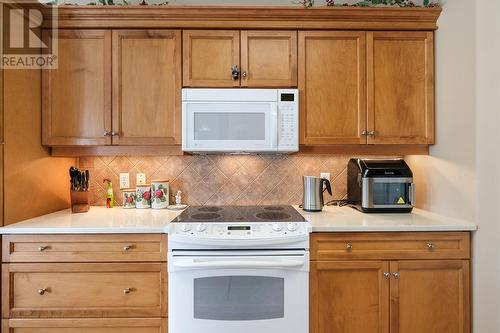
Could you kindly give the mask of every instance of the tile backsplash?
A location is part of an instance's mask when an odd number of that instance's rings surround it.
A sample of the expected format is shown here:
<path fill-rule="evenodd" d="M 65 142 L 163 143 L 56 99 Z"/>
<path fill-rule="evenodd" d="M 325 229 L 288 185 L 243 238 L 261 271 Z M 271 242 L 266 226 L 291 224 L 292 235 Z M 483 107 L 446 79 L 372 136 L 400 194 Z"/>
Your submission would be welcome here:
<path fill-rule="evenodd" d="M 119 188 L 119 174 L 128 172 L 130 176 L 130 187 L 135 187 L 136 173 L 145 173 L 147 182 L 156 179 L 170 179 L 170 201 L 173 202 L 173 197 L 179 189 L 183 192 L 183 202 L 192 205 L 215 205 L 300 204 L 302 196 L 302 175 L 318 175 L 322 172 L 330 172 L 334 197 L 325 194 L 325 201 L 346 198 L 346 168 L 350 156 L 304 155 L 259 155 L 239 156 L 217 155 L 186 155 L 184 156 L 138 157 L 125 156 L 107 157 L 79 157 L 79 168 L 89 169 L 91 181 L 90 188 L 92 205 L 105 205 L 105 185 L 102 178 L 111 178 L 113 185 L 116 205 L 121 205 L 121 192 Z"/>

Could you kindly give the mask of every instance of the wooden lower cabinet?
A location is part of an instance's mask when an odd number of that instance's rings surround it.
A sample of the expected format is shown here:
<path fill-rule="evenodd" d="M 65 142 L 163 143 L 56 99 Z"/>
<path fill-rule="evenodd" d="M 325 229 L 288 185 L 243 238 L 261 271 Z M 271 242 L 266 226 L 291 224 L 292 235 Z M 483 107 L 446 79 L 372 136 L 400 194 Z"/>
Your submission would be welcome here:
<path fill-rule="evenodd" d="M 382 234 L 373 233 L 339 234 L 320 233 L 311 235 L 310 308 L 310 333 L 470 333 L 470 237 L 468 233 L 451 232 L 447 233 L 404 233 Z M 424 252 L 419 249 L 424 246 L 428 248 Z"/>
<path fill-rule="evenodd" d="M 377 261 L 328 262 L 311 262 L 310 295 L 311 299 L 310 306 L 310 333 L 334 333 L 338 332 L 361 333 L 381 333 L 388 332 L 389 300 L 389 280 L 385 278 L 384 273 L 389 271 L 389 262 Z"/>
<path fill-rule="evenodd" d="M 167 333 L 167 322 L 166 318 L 129 318 L 127 319 L 121 318 L 115 319 L 9 319 L 2 320 L 2 332 L 5 333 Z"/>
<path fill-rule="evenodd" d="M 145 235 L 139 234 L 89 235 L 2 235 L 2 311 L 1 333 L 167 333 L 167 294 L 168 286 L 166 257 L 167 241 L 165 234 L 155 234 Z"/>

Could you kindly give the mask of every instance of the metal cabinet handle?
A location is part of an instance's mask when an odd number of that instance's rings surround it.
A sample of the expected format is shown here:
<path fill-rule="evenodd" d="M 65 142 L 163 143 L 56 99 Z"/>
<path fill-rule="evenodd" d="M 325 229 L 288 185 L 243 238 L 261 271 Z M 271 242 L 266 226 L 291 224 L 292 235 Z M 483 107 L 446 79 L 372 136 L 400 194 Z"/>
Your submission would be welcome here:
<path fill-rule="evenodd" d="M 369 136 L 373 136 L 374 137 L 376 133 L 374 130 L 373 131 L 369 131 L 368 134 Z"/>
<path fill-rule="evenodd" d="M 114 137 L 114 136 L 118 136 L 120 134 L 117 132 L 113 131 L 109 134 Z"/>
<path fill-rule="evenodd" d="M 436 246 L 432 243 L 430 242 L 429 241 L 426 245 L 428 249 L 429 250 L 433 250 L 435 247 Z"/>
<path fill-rule="evenodd" d="M 38 251 L 41 252 L 46 251 L 44 250 L 50 249 L 50 246 L 46 245 L 47 246 L 42 246 L 38 247 Z"/>
<path fill-rule="evenodd" d="M 368 134 L 369 133 L 365 130 L 364 129 L 361 133 L 362 136 L 367 136 Z"/>
<path fill-rule="evenodd" d="M 123 291 L 124 294 L 129 294 L 135 290 L 134 288 L 125 288 Z"/>
<path fill-rule="evenodd" d="M 345 247 L 347 251 L 352 251 L 353 247 L 354 246 L 350 243 L 346 243 L 346 246 Z"/>
<path fill-rule="evenodd" d="M 123 247 L 124 252 L 125 251 L 128 251 L 134 248 L 134 246 L 132 245 L 127 245 Z"/>
<path fill-rule="evenodd" d="M 383 274 L 386 279 L 390 279 L 391 274 L 388 272 L 384 272 Z"/>
<path fill-rule="evenodd" d="M 106 136 L 104 137 L 109 136 L 111 135 L 111 132 L 108 131 L 104 131 L 103 136 Z"/>
<path fill-rule="evenodd" d="M 245 78 L 247 77 L 247 72 L 245 71 L 242 72 L 242 77 Z"/>
<path fill-rule="evenodd" d="M 231 68 L 231 73 L 233 80 L 238 80 L 239 78 L 240 72 L 237 65 L 233 65 Z"/>
<path fill-rule="evenodd" d="M 37 292 L 39 295 L 43 295 L 50 290 L 47 289 L 49 288 L 41 288 L 37 290 Z"/>
<path fill-rule="evenodd" d="M 393 275 L 395 279 L 399 279 L 400 275 L 400 273 L 398 272 L 394 272 Z"/>

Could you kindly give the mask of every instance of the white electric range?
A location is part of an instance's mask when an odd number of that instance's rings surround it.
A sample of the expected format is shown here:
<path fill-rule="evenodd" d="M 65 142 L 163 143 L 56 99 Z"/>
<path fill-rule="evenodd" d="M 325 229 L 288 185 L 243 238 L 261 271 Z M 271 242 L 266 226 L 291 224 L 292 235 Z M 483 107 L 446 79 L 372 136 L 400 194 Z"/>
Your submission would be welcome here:
<path fill-rule="evenodd" d="M 312 227 L 292 206 L 232 206 L 206 207 L 189 207 L 169 225 L 169 333 L 201 332 L 206 333 L 274 333 L 278 332 L 305 333 L 309 331 L 308 319 L 309 261 L 309 236 Z"/>

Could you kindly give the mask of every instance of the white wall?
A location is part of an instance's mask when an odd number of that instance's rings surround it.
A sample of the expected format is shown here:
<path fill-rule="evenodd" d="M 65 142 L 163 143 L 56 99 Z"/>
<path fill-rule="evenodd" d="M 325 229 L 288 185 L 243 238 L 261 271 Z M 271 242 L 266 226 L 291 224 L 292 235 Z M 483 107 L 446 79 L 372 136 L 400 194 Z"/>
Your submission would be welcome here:
<path fill-rule="evenodd" d="M 476 234 L 473 240 L 473 299 L 474 315 L 473 324 L 475 333 L 500 333 L 500 177 L 498 173 L 500 169 L 500 0 L 476 0 L 476 19 L 477 23 L 476 38 L 476 94 L 477 168 L 477 223 L 480 229 Z"/>
<path fill-rule="evenodd" d="M 475 22 L 474 7 L 469 0 L 453 0 L 446 3 L 438 23 L 439 29 L 436 33 L 435 43 L 436 55 L 436 145 L 431 147 L 429 156 L 413 156 L 406 158 L 414 172 L 417 183 L 417 205 L 422 208 L 443 214 L 472 221 L 475 219 L 475 78 Z"/>
<path fill-rule="evenodd" d="M 437 144 L 431 148 L 430 157 L 407 157 L 415 173 L 418 183 L 418 198 L 420 206 L 440 213 L 474 221 L 480 228 L 473 236 L 472 279 L 473 313 L 472 324 L 474 333 L 500 333 L 500 178 L 497 174 L 500 169 L 500 0 L 454 0 L 447 2 L 439 22 L 440 29 L 436 32 L 436 72 Z"/>

